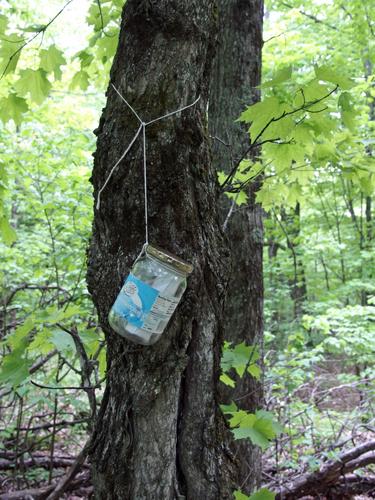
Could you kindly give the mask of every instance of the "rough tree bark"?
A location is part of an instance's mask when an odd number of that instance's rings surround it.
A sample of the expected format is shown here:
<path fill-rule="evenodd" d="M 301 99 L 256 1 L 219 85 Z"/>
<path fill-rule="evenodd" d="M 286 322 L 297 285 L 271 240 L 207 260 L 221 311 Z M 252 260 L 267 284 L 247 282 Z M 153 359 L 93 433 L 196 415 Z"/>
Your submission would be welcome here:
<path fill-rule="evenodd" d="M 126 0 L 118 48 L 111 72 L 111 81 L 126 97 L 145 121 L 192 102 L 199 94 L 201 98 L 195 108 L 148 127 L 148 157 L 150 241 L 192 262 L 195 266 L 185 296 L 162 339 L 151 348 L 132 345 L 113 332 L 107 322 L 108 312 L 131 265 L 144 243 L 142 155 L 140 144 L 136 143 L 131 153 L 120 165 L 102 195 L 100 210 L 95 210 L 87 279 L 107 341 L 107 383 L 90 450 L 96 498 L 166 500 L 172 499 L 213 500 L 232 498 L 235 464 L 225 445 L 227 430 L 218 405 L 218 381 L 223 319 L 223 302 L 227 284 L 228 254 L 221 231 L 216 207 L 218 194 L 216 175 L 210 160 L 206 114 L 208 86 L 215 47 L 217 13 L 214 0 L 161 0 L 157 2 Z M 97 131 L 98 139 L 92 179 L 95 197 L 114 164 L 134 134 L 138 124 L 110 86 L 107 93 L 108 100 Z"/>
<path fill-rule="evenodd" d="M 250 143 L 247 128 L 235 121 L 246 107 L 260 99 L 260 92 L 256 87 L 260 84 L 262 39 L 263 0 L 219 0 L 219 23 L 218 46 L 210 88 L 209 115 L 209 128 L 213 143 L 213 163 L 218 170 L 230 170 L 231 162 L 240 159 Z M 231 245 L 231 274 L 225 309 L 225 339 L 236 344 L 244 341 L 248 344 L 262 343 L 263 331 L 263 293 L 262 270 L 263 235 L 262 210 L 255 202 L 255 196 L 260 184 L 254 183 L 248 190 L 248 206 L 234 212 L 227 226 L 227 235 Z M 260 449 L 253 447 L 249 441 L 242 441 L 235 444 L 236 454 L 241 457 L 241 467 L 238 482 L 244 491 L 250 491 L 260 482 Z M 235 389 L 223 389 L 222 397 L 225 402 L 235 401 L 240 408 L 253 411 L 260 406 L 262 396 L 261 385 L 256 383 L 250 376 L 245 375 L 244 379 L 237 384 Z M 230 204 L 223 194 L 220 205 L 222 224 L 226 217 Z M 223 146 L 219 139 L 223 141 L 231 147 Z"/>

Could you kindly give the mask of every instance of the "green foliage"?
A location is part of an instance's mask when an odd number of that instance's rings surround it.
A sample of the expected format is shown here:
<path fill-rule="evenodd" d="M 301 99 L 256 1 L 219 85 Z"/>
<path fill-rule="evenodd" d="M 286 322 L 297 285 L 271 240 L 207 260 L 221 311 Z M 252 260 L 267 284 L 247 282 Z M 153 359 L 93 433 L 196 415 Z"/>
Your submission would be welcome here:
<path fill-rule="evenodd" d="M 5 6 L 0 18 L 0 75 L 2 87 L 0 91 L 0 120 L 8 126 L 12 121 L 18 127 L 30 116 L 27 112 L 42 104 L 50 96 L 52 91 L 64 91 L 68 86 L 70 90 L 78 89 L 88 91 L 91 81 L 98 88 L 103 89 L 107 81 L 111 64 L 117 45 L 123 0 L 112 2 L 98 2 L 93 0 L 89 8 L 86 21 L 88 27 L 92 32 L 86 46 L 83 38 L 82 47 L 75 55 L 64 51 L 62 45 L 54 40 L 61 29 L 58 25 L 67 5 L 57 12 L 43 8 L 42 2 L 32 13 L 26 5 L 17 12 L 10 4 Z M 0 237 L 10 245 L 15 241 L 15 233 L 3 208 L 3 198 L 6 192 L 6 186 L 0 184 Z M 0 183 L 4 182 L 0 170 Z"/>
<path fill-rule="evenodd" d="M 23 119 L 23 114 L 27 112 L 29 108 L 25 99 L 16 95 L 15 93 L 9 93 L 7 97 L 2 98 L 0 101 L 0 118 L 3 122 L 5 124 L 11 120 L 13 120 L 16 125 L 20 125 Z"/>
<path fill-rule="evenodd" d="M 233 404 L 229 406 L 222 405 L 221 408 L 224 414 L 228 414 L 231 415 L 229 422 L 233 434 L 235 439 L 250 439 L 253 444 L 265 449 L 270 445 L 271 440 L 275 438 L 282 430 L 278 423 L 275 420 L 273 414 L 264 410 L 259 410 L 255 413 L 251 413 L 243 410 L 237 410 L 237 407 Z"/>
<path fill-rule="evenodd" d="M 42 69 L 34 70 L 29 69 L 25 69 L 20 71 L 20 76 L 19 80 L 15 84 L 15 88 L 18 94 L 23 97 L 29 94 L 31 100 L 37 104 L 41 104 L 45 98 L 48 94 L 52 86 L 47 78 L 46 74 Z"/>
<path fill-rule="evenodd" d="M 234 369 L 239 377 L 243 377 L 245 370 L 258 381 L 260 377 L 260 369 L 256 362 L 259 360 L 259 352 L 257 346 L 248 346 L 244 343 L 232 346 L 226 341 L 223 348 L 223 354 L 221 362 L 221 367 L 224 373 L 221 376 L 220 380 L 227 385 L 234 387 L 235 382 L 230 377 L 227 373 Z"/>
<path fill-rule="evenodd" d="M 315 72 L 317 79 L 323 81 L 332 83 L 338 86 L 343 90 L 348 90 L 352 88 L 354 84 L 351 79 L 347 77 L 340 72 L 326 65 L 320 66 L 315 65 Z"/>
<path fill-rule="evenodd" d="M 333 1 L 322 14 L 314 1 L 303 5 L 296 4 L 292 6 L 278 1 L 269 1 L 268 8 L 280 9 L 268 28 L 269 34 L 264 50 L 264 82 L 261 86 L 263 92 L 262 101 L 245 109 L 239 119 L 250 125 L 249 131 L 251 143 L 250 152 L 256 151 L 256 144 L 263 144 L 261 156 L 250 161 L 245 170 L 241 167 L 224 187 L 225 194 L 241 204 L 246 203 L 246 187 L 258 177 L 262 177 L 262 185 L 257 194 L 257 200 L 267 210 L 283 206 L 290 207 L 306 199 L 311 185 L 329 169 L 335 169 L 336 174 L 350 175 L 352 182 L 369 195 L 374 192 L 375 167 L 373 158 L 370 154 L 364 167 L 361 160 L 366 154 L 367 136 L 370 125 L 369 100 L 373 87 L 374 44 L 370 19 L 374 13 L 371 7 L 364 9 L 357 0 L 352 0 L 343 8 Z M 219 181 L 222 185 L 225 177 L 219 173 Z M 325 41 L 322 51 L 322 36 Z"/>
<path fill-rule="evenodd" d="M 285 129 L 283 142 L 293 139 L 291 144 L 264 143 L 260 161 L 265 167 L 259 171 L 265 178 L 257 199 L 266 208 L 264 265 L 265 279 L 265 371 L 266 403 L 284 429 L 275 446 L 269 446 L 264 455 L 264 463 L 277 472 L 274 479 L 275 487 L 289 475 L 318 470 L 325 458 L 334 458 L 340 448 L 334 448 L 357 432 L 365 439 L 373 418 L 374 370 L 373 296 L 375 267 L 373 206 L 375 165 L 373 151 L 374 114 L 374 79 L 375 47 L 373 33 L 374 6 L 355 0 L 342 3 L 335 0 L 322 6 L 319 2 L 288 2 L 269 0 L 266 5 L 267 10 L 277 9 L 266 23 L 263 56 L 264 96 L 295 108 L 323 97 L 337 86 L 337 90 L 298 119 L 296 113 Z"/>
<path fill-rule="evenodd" d="M 263 144 L 261 160 L 248 165 L 233 177 L 233 186 L 238 189 L 253 181 L 256 176 L 262 174 L 263 178 L 262 186 L 257 195 L 257 199 L 266 209 L 283 204 L 292 206 L 304 197 L 304 189 L 314 177 L 314 172 L 321 168 L 320 163 L 330 161 L 337 163 L 339 153 L 346 153 L 340 134 L 343 126 L 354 130 L 354 121 L 355 111 L 352 105 L 351 95 L 347 92 L 343 93 L 336 89 L 347 89 L 353 86 L 344 76 L 337 78 L 334 70 L 325 66 L 315 66 L 316 78 L 308 80 L 305 84 L 291 80 L 291 68 L 287 67 L 280 70 L 263 88 L 272 88 L 272 94 L 263 98 L 261 102 L 254 104 L 242 113 L 240 120 L 250 124 L 249 134 L 253 145 Z M 328 82 L 335 83 L 336 87 L 320 83 L 321 80 Z M 339 108 L 341 111 L 341 121 L 337 117 Z"/>
<path fill-rule="evenodd" d="M 6 216 L 2 216 L 0 220 L 0 234 L 1 234 L 5 244 L 11 246 L 17 239 L 15 230 L 12 227 L 8 221 L 5 217 Z"/>
<path fill-rule="evenodd" d="M 275 494 L 270 491 L 266 488 L 261 488 L 261 489 L 252 494 L 252 495 L 248 496 L 244 494 L 240 491 L 236 491 L 234 492 L 234 496 L 235 500 L 274 500 L 275 498 Z"/>
<path fill-rule="evenodd" d="M 0 267 L 0 289 L 3 300 L 12 297 L 11 302 L 8 306 L 16 328 L 8 318 L 2 326 L 5 334 L 0 342 L 3 354 L 0 372 L 0 383 L 21 390 L 30 379 L 29 370 L 33 364 L 56 349 L 61 357 L 74 365 L 79 362 L 73 337 L 63 329 L 77 329 L 87 353 L 99 366 L 100 375 L 105 376 L 105 350 L 101 350 L 102 337 L 95 327 L 92 305 L 87 295 L 84 277 L 85 253 L 91 222 L 91 195 L 88 180 L 89 174 L 90 154 L 94 141 L 90 130 L 95 120 L 93 110 L 87 103 L 75 111 L 76 99 L 63 98 L 51 102 L 43 108 L 38 122 L 24 122 L 18 130 L 2 128 L 1 133 L 4 150 L 2 160 L 7 168 L 7 172 L 0 170 L 10 194 L 0 207 L 2 211 L 1 227 L 4 242 L 8 247 L 0 243 L 1 260 Z M 52 370 L 45 378 L 41 377 L 38 381 L 46 383 L 55 374 Z M 5 216 L 13 213 L 10 225 Z"/>
<path fill-rule="evenodd" d="M 53 72 L 54 74 L 55 80 L 60 80 L 62 76 L 61 66 L 66 64 L 66 61 L 61 50 L 57 49 L 56 45 L 52 45 L 45 49 L 40 50 L 40 67 L 48 73 Z"/>

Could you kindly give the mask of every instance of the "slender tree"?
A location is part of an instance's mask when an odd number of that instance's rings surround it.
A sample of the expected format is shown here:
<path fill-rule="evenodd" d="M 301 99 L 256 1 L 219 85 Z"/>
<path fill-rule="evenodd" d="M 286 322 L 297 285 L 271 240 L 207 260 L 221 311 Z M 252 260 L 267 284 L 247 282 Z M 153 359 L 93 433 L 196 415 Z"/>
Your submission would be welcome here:
<path fill-rule="evenodd" d="M 287 246 L 290 251 L 290 256 L 293 263 L 293 277 L 289 279 L 290 293 L 293 304 L 294 318 L 296 319 L 302 317 L 304 303 L 307 298 L 307 291 L 304 266 L 301 256 L 300 242 L 301 222 L 301 207 L 299 202 L 297 202 L 295 208 L 288 210 L 282 207 L 280 220 L 278 219 L 280 227 L 286 239 Z"/>
<path fill-rule="evenodd" d="M 122 92 L 145 122 L 202 97 L 195 108 L 148 127 L 148 160 L 150 241 L 192 262 L 194 267 L 187 292 L 163 338 L 153 347 L 133 346 L 111 330 L 107 320 L 108 312 L 131 265 L 144 243 L 142 155 L 140 143 L 136 143 L 130 155 L 122 161 L 102 194 L 100 210 L 95 211 L 92 239 L 89 254 L 88 282 L 107 341 L 107 383 L 94 434 L 90 453 L 93 466 L 93 478 L 97 498 L 136 499 L 212 499 L 231 498 L 236 465 L 225 445 L 227 429 L 218 405 L 218 380 L 223 327 L 223 302 L 228 279 L 229 260 L 217 213 L 218 188 L 215 173 L 210 160 L 206 114 L 211 67 L 215 49 L 217 13 L 214 0 L 161 0 L 155 3 L 128 0 L 124 8 L 118 49 L 111 72 L 111 82 Z M 136 120 L 113 89 L 109 86 L 106 105 L 97 132 L 98 140 L 92 179 L 95 196 L 138 127 Z"/>

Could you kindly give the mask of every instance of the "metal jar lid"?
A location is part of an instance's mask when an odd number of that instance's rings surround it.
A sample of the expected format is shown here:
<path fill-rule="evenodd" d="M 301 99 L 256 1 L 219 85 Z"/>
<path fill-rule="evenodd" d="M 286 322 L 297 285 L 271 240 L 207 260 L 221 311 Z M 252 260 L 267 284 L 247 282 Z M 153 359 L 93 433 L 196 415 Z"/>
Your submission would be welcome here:
<path fill-rule="evenodd" d="M 151 256 L 166 264 L 176 270 L 185 274 L 190 274 L 193 270 L 193 266 L 185 261 L 174 255 L 166 251 L 155 246 L 148 245 L 146 247 L 146 254 Z"/>

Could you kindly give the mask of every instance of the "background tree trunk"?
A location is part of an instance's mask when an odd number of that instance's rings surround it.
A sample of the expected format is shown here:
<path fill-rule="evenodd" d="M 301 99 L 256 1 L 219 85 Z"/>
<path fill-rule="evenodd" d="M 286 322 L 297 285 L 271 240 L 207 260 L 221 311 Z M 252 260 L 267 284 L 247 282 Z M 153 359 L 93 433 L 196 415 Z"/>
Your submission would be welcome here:
<path fill-rule="evenodd" d="M 281 218 L 282 222 L 279 222 L 287 240 L 287 246 L 290 250 L 290 254 L 293 264 L 293 278 L 289 279 L 290 295 L 293 302 L 293 309 L 294 319 L 298 319 L 301 318 L 304 312 L 304 304 L 307 298 L 307 290 L 304 267 L 304 264 L 301 257 L 300 243 L 301 221 L 301 210 L 300 203 L 297 202 L 294 209 L 281 208 Z"/>
<path fill-rule="evenodd" d="M 143 184 L 140 143 L 136 143 L 130 154 L 119 166 L 102 196 L 100 210 L 95 212 L 92 237 L 89 254 L 88 284 L 107 338 L 107 383 L 90 452 L 96 498 L 164 500 L 172 499 L 215 500 L 232 497 L 235 464 L 225 445 L 227 429 L 218 405 L 218 380 L 222 339 L 223 307 L 229 263 L 216 209 L 218 191 L 215 171 L 211 166 L 206 118 L 208 86 L 215 47 L 217 14 L 214 0 L 160 0 L 156 2 L 127 0 L 124 10 L 118 50 L 112 67 L 111 80 L 146 121 L 201 98 L 196 107 L 147 128 L 148 145 L 149 209 L 150 241 L 192 262 L 194 269 L 184 298 L 161 340 L 153 347 L 143 347 L 130 344 L 112 331 L 107 323 L 107 315 L 129 269 L 144 243 Z M 98 140 L 92 179 L 95 197 L 116 160 L 120 157 L 138 127 L 138 123 L 110 86 L 108 98 L 97 132 Z"/>
<path fill-rule="evenodd" d="M 230 170 L 231 162 L 240 159 L 250 143 L 247 128 L 235 121 L 246 107 L 260 99 L 260 93 L 256 86 L 260 85 L 262 37 L 263 0 L 219 0 L 219 23 L 218 46 L 210 88 L 209 115 L 209 126 L 213 144 L 213 163 L 218 170 Z M 255 196 L 260 184 L 254 183 L 248 190 L 248 206 L 235 210 L 227 226 L 227 233 L 231 246 L 231 272 L 225 310 L 225 339 L 236 344 L 244 341 L 248 344 L 262 344 L 263 330 L 263 292 L 262 269 L 263 236 L 262 209 L 255 202 Z M 241 458 L 241 467 L 238 482 L 244 490 L 251 491 L 260 481 L 261 461 L 259 448 L 253 447 L 249 441 L 241 441 L 234 444 L 237 455 Z M 243 380 L 238 382 L 235 389 L 222 388 L 222 400 L 228 403 L 233 399 L 241 409 L 253 411 L 260 406 L 262 397 L 261 384 L 257 383 L 250 375 L 245 375 Z M 222 224 L 226 218 L 230 204 L 223 194 L 220 205 Z M 224 147 L 217 138 L 222 140 L 231 147 Z"/>

